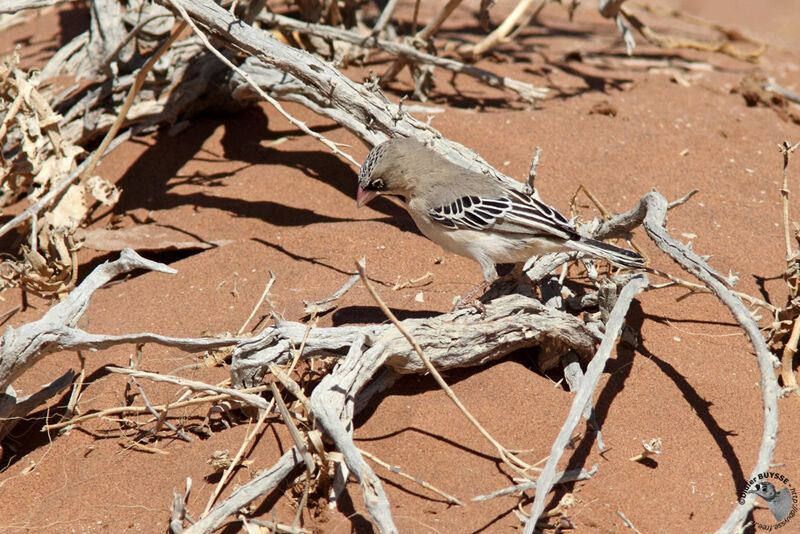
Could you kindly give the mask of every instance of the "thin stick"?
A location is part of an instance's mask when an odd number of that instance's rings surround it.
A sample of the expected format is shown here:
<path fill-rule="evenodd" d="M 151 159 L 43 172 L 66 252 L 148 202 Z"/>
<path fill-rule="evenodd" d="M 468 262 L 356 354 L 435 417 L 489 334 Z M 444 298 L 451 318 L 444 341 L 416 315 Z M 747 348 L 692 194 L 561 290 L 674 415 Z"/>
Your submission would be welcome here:
<path fill-rule="evenodd" d="M 150 413 L 150 409 L 145 406 L 120 406 L 106 409 L 88 414 L 82 415 L 66 421 L 43 426 L 42 431 L 56 430 L 65 427 L 78 424 L 92 419 L 106 417 L 110 415 L 123 414 L 127 413 L 134 414 Z M 200 404 L 209 403 L 214 403 L 234 398 L 228 394 L 219 394 L 192 398 L 188 400 L 153 406 L 154 410 L 164 410 L 168 407 L 174 409 Z M 256 393 L 268 390 L 268 386 L 265 385 L 252 388 L 237 390 L 244 393 Z"/>
<path fill-rule="evenodd" d="M 542 150 L 540 146 L 536 146 L 535 153 L 534 157 L 531 164 L 526 182 L 528 190 L 528 194 L 533 195 L 536 193 L 535 187 L 535 180 L 538 176 L 537 168 L 538 168 L 540 157 Z"/>
<path fill-rule="evenodd" d="M 277 407 L 297 448 L 301 455 L 305 463 L 309 476 L 312 476 L 316 469 L 316 465 L 309 451 L 308 445 L 302 437 L 293 420 L 274 382 L 269 383 Z"/>
<path fill-rule="evenodd" d="M 7 131 L 8 124 L 14 119 L 19 111 L 24 100 L 22 91 L 18 91 L 18 93 L 7 112 L 0 126 L 0 143 L 2 143 Z"/>
<path fill-rule="evenodd" d="M 307 507 L 308 497 L 310 492 L 311 478 L 306 476 L 306 481 L 302 498 L 300 503 L 297 508 L 293 522 L 292 527 L 297 529 L 302 515 L 303 510 Z"/>
<path fill-rule="evenodd" d="M 426 41 L 436 33 L 447 18 L 452 12 L 461 2 L 463 0 L 449 0 L 447 4 L 442 8 L 432 21 L 427 24 L 423 29 L 414 36 L 414 38 L 422 41 Z"/>
<path fill-rule="evenodd" d="M 358 449 L 361 454 L 386 469 L 402 477 L 412 481 L 436 493 L 444 498 L 450 503 L 465 507 L 467 505 L 461 500 L 437 488 L 424 480 L 414 477 L 403 472 L 399 467 L 390 465 L 368 452 L 362 449 Z"/>
<path fill-rule="evenodd" d="M 241 335 L 244 331 L 246 327 L 252 319 L 257 311 L 260 307 L 264 301 L 276 279 L 275 275 L 270 269 L 270 278 L 261 296 L 248 317 L 244 322 L 241 327 L 237 333 L 237 337 Z"/>
<path fill-rule="evenodd" d="M 513 91 L 522 99 L 528 102 L 534 102 L 538 98 L 543 98 L 547 93 L 547 89 L 537 87 L 510 77 L 498 75 L 490 71 L 452 59 L 429 54 L 406 43 L 402 43 L 376 38 L 366 38 L 362 35 L 355 32 L 320 24 L 304 23 L 288 17 L 272 13 L 266 13 L 259 19 L 271 26 L 328 39 L 339 40 L 365 48 L 377 48 L 409 62 L 421 63 L 448 70 L 456 74 L 462 74 L 476 79 L 487 86 Z M 387 72 L 382 79 L 389 80 Z"/>
<path fill-rule="evenodd" d="M 305 348 L 309 334 L 316 321 L 315 320 L 315 312 L 314 312 L 308 322 L 302 339 L 301 344 L 299 349 L 295 351 L 294 355 L 293 360 L 287 372 L 286 371 L 287 376 L 291 374 L 300 358 Z"/>
<path fill-rule="evenodd" d="M 502 460 L 517 473 L 525 477 L 531 478 L 527 471 L 534 468 L 515 456 L 492 437 L 460 401 L 452 390 L 443 379 L 416 341 L 406 330 L 377 293 L 367 277 L 362 263 L 356 260 L 356 266 L 363 282 L 371 295 L 383 312 L 413 348 L 424 364 L 427 369 L 448 397 L 488 441 L 494 446 Z"/>
<path fill-rule="evenodd" d="M 456 7 L 460 4 L 462 0 L 450 0 L 439 12 L 430 23 L 429 23 L 420 31 L 416 33 L 416 24 L 418 9 L 420 3 L 418 0 L 415 6 L 414 23 L 413 31 L 414 35 L 411 41 L 426 42 L 437 32 L 441 25 Z M 394 79 L 408 62 L 408 58 L 398 58 L 381 77 L 381 82 L 386 83 Z"/>
<path fill-rule="evenodd" d="M 73 382 L 73 387 L 67 407 L 60 421 L 64 421 L 74 416 L 76 406 L 80 398 L 81 391 L 85 376 L 85 359 L 83 356 L 81 351 L 77 351 L 77 356 L 80 363 L 80 370 L 74 384 Z"/>
<path fill-rule="evenodd" d="M 384 28 L 392 16 L 398 3 L 398 0 L 389 0 L 380 15 L 372 31 L 374 36 L 375 35 L 379 34 Z"/>
<path fill-rule="evenodd" d="M 234 389 L 221 387 L 179 377 L 110 366 L 104 368 L 113 373 L 118 373 L 138 377 L 146 378 L 153 381 L 170 383 L 185 387 L 197 391 L 213 391 L 219 393 L 226 393 L 235 399 L 263 410 L 268 410 L 268 403 L 261 397 Z"/>
<path fill-rule="evenodd" d="M 166 419 L 167 411 L 168 413 L 169 403 L 165 404 L 160 413 L 153 408 L 148 399 L 143 388 L 141 386 L 136 380 L 133 375 L 131 379 L 137 387 L 140 393 L 145 406 L 152 415 L 156 418 L 157 422 L 155 427 L 151 432 L 154 437 L 161 430 L 161 426 L 166 426 L 181 438 L 190 443 L 194 441 L 191 437 L 188 436 L 178 429 L 168 421 Z"/>
<path fill-rule="evenodd" d="M 792 235 L 789 216 L 789 186 L 787 169 L 791 154 L 800 146 L 800 142 L 792 146 L 790 142 L 784 141 L 779 147 L 783 156 L 783 167 L 782 171 L 783 179 L 783 186 L 780 191 L 782 199 L 783 222 L 786 250 L 787 263 L 793 257 Z"/>
<path fill-rule="evenodd" d="M 485 38 L 480 42 L 474 45 L 459 51 L 462 56 L 472 57 L 480 55 L 497 45 L 507 42 L 507 36 L 510 34 L 513 27 L 535 0 L 521 0 L 501 24 Z M 542 0 L 541 5 L 537 9 L 534 15 L 539 13 L 549 0 Z"/>
<path fill-rule="evenodd" d="M 270 362 L 269 367 L 270 372 L 275 376 L 288 391 L 300 401 L 309 413 L 313 413 L 310 406 L 310 401 L 306 395 L 303 392 L 299 385 L 285 372 L 281 368 L 275 364 Z"/>
<path fill-rule="evenodd" d="M 267 531 L 262 530 L 262 532 L 269 532 L 269 534 L 277 533 L 278 534 L 312 534 L 312 531 L 290 525 L 283 524 L 273 521 L 262 520 L 250 518 L 245 519 L 251 524 L 261 526 L 270 530 Z M 240 514 L 238 517 L 244 521 L 244 517 Z"/>
<path fill-rule="evenodd" d="M 793 359 L 798 347 L 798 342 L 800 339 L 800 317 L 796 317 L 794 321 L 793 327 L 789 338 L 783 350 L 781 362 L 781 376 L 784 388 L 797 388 L 798 384 L 793 371 Z"/>
<path fill-rule="evenodd" d="M 108 54 L 102 64 L 102 70 L 108 69 L 111 63 L 119 53 L 136 35 L 143 28 L 151 22 L 157 19 L 171 16 L 171 14 L 165 13 L 161 13 L 150 16 L 140 22 L 133 28 L 130 31 L 123 40 L 119 42 L 115 49 Z"/>
<path fill-rule="evenodd" d="M 529 519 L 526 524 L 523 534 L 532 534 L 545 507 L 547 495 L 555 484 L 556 467 L 576 426 L 582 418 L 584 411 L 601 379 L 604 368 L 619 335 L 632 300 L 648 283 L 647 277 L 640 273 L 629 281 L 622 289 L 607 321 L 605 334 L 595 355 L 590 362 L 580 386 L 572 402 L 569 414 L 561 428 L 552 446 L 549 458 L 537 482 L 537 488 Z"/>
<path fill-rule="evenodd" d="M 659 289 L 669 287 L 674 285 L 686 288 L 690 290 L 690 294 L 697 294 L 701 293 L 712 294 L 714 293 L 706 286 L 687 281 L 665 272 L 654 270 L 647 272 L 661 276 L 670 280 L 670 283 L 651 285 L 649 289 Z M 744 300 L 746 300 L 751 304 L 764 308 L 773 314 L 777 314 L 781 309 L 764 300 L 739 291 L 730 291 L 735 295 Z"/>
<path fill-rule="evenodd" d="M 501 489 L 489 494 L 473 497 L 470 501 L 477 502 L 481 502 L 502 496 L 521 493 L 522 492 L 536 489 L 538 484 L 537 481 L 529 480 L 511 487 Z M 591 479 L 598 471 L 599 467 L 596 463 L 589 471 L 583 468 L 559 472 L 555 476 L 555 484 L 562 484 Z"/>
<path fill-rule="evenodd" d="M 291 123 L 306 134 L 321 142 L 326 146 L 334 153 L 346 159 L 357 167 L 361 165 L 348 154 L 341 151 L 335 143 L 318 133 L 313 131 L 304 123 L 286 112 L 279 102 L 264 92 L 250 76 L 235 65 L 212 45 L 206 36 L 197 26 L 191 18 L 184 7 L 178 2 L 174 0 L 168 0 L 171 5 L 177 10 L 185 21 L 190 25 L 192 29 L 208 50 L 227 66 L 245 80 L 264 100 L 268 102 Z"/>
<path fill-rule="evenodd" d="M 634 525 L 621 511 L 617 511 L 618 516 L 622 519 L 625 525 L 629 528 L 634 531 L 635 534 L 642 534 Z"/>
<path fill-rule="evenodd" d="M 260 413 L 258 420 L 255 425 L 242 443 L 238 451 L 233 460 L 223 473 L 212 494 L 209 499 L 201 517 L 205 517 L 209 512 L 224 487 L 227 483 L 232 473 L 239 465 L 244 455 L 246 449 L 252 442 L 264 423 L 268 412 L 265 410 Z"/>
<path fill-rule="evenodd" d="M 132 448 L 139 451 L 151 453 L 155 454 L 168 455 L 168 452 L 157 448 L 144 445 L 133 440 L 127 436 L 123 435 L 122 438 L 127 444 L 127 448 Z M 120 446 L 126 447 L 126 445 L 120 442 Z"/>
<path fill-rule="evenodd" d="M 651 43 L 663 49 L 672 49 L 681 48 L 699 50 L 724 54 L 745 61 L 755 62 L 767 50 L 767 45 L 762 43 L 757 49 L 751 52 L 742 52 L 728 40 L 717 42 L 704 42 L 664 35 L 655 31 L 645 24 L 629 10 L 621 5 L 619 12 L 641 35 Z"/>
<path fill-rule="evenodd" d="M 124 102 L 119 111 L 116 120 L 114 121 L 98 147 L 93 153 L 87 166 L 80 175 L 80 181 L 84 182 L 90 177 L 109 144 L 113 140 L 124 121 L 128 111 L 133 103 L 136 95 L 144 84 L 147 75 L 157 61 L 172 45 L 186 26 L 186 22 L 181 22 L 178 27 L 170 36 L 148 60 L 139 70 L 129 91 Z"/>

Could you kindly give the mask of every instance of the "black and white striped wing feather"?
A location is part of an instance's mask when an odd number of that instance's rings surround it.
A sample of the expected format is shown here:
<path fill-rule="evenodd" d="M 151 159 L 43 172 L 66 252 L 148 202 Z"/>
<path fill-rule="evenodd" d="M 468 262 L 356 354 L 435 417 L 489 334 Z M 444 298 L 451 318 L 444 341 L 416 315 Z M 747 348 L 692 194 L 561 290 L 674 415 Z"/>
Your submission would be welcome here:
<path fill-rule="evenodd" d="M 461 197 L 451 203 L 434 208 L 429 212 L 432 219 L 447 228 L 453 229 L 460 228 L 479 230 L 491 230 L 504 232 L 557 237 L 563 239 L 575 239 L 577 234 L 568 221 L 557 211 L 531 196 L 509 190 L 506 196 L 491 198 L 472 196 Z"/>

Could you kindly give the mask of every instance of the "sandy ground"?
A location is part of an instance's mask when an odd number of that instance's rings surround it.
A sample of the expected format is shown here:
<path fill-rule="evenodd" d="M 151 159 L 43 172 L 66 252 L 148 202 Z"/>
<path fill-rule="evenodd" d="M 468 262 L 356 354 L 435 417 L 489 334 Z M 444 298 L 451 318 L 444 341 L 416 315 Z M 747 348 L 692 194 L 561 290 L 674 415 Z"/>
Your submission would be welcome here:
<path fill-rule="evenodd" d="M 787 290 L 778 275 L 785 269 L 779 191 L 781 159 L 777 143 L 800 140 L 800 128 L 765 107 L 749 107 L 735 89 L 746 74 L 763 73 L 791 91 L 800 92 L 800 62 L 789 51 L 800 45 L 800 1 L 783 0 L 766 3 L 674 0 L 659 3 L 741 31 L 772 46 L 756 65 L 705 52 L 660 50 L 641 42 L 633 59 L 625 56 L 614 26 L 585 4 L 569 22 L 564 8 L 554 5 L 484 67 L 550 89 L 550 96 L 531 111 L 502 93 L 440 72 L 430 105 L 441 109 L 432 122 L 444 135 L 474 149 L 509 176 L 526 177 L 535 146 L 543 148 L 537 186 L 542 197 L 565 213 L 579 185 L 588 187 L 610 211 L 623 212 L 653 187 L 672 200 L 695 188 L 701 192 L 669 216 L 669 230 L 722 271 L 739 273 L 738 289 L 783 304 Z M 481 280 L 477 264 L 443 252 L 419 234 L 403 210 L 384 200 L 357 211 L 354 198 L 356 170 L 292 127 L 268 106 L 258 106 L 233 116 L 204 116 L 174 137 L 164 132 L 128 142 L 104 160 L 98 172 L 124 189 L 121 201 L 109 212 L 100 211 L 89 228 L 104 228 L 114 216 L 127 228 L 149 219 L 198 240 L 229 243 L 206 251 L 148 255 L 179 270 L 177 275 L 145 273 L 97 292 L 80 327 L 99 333 L 155 332 L 182 336 L 237 331 L 248 317 L 272 270 L 278 279 L 247 331 L 269 324 L 269 314 L 300 321 L 303 301 L 328 297 L 350 277 L 354 260 L 363 256 L 384 300 L 403 318 L 448 311 L 454 298 Z M 591 436 L 579 439 L 560 467 L 600 467 L 594 479 L 558 489 L 549 502 L 556 503 L 568 491 L 577 499 L 567 513 L 577 532 L 625 532 L 621 512 L 642 532 L 710 532 L 728 516 L 754 465 L 763 423 L 755 355 L 726 309 L 712 297 L 700 295 L 678 301 L 682 290 L 664 289 L 640 295 L 627 321 L 643 338 L 640 351 L 620 348 L 611 359 L 594 400 L 608 451 L 601 456 Z M 0 532 L 164 532 L 174 491 L 181 491 L 188 476 L 194 481 L 189 514 L 200 515 L 217 479 L 206 461 L 215 450 L 237 451 L 250 425 L 216 425 L 212 436 L 189 443 L 169 437 L 156 444 L 166 455 L 132 451 L 114 420 L 96 420 L 62 435 L 39 432 L 46 418 L 57 418 L 68 400 L 67 394 L 19 425 L 5 444 L 0 476 Z M 357 421 L 357 446 L 465 500 L 511 485 L 511 480 L 491 449 L 428 377 L 409 376 L 385 393 Z M 445 377 L 460 398 L 499 441 L 533 461 L 546 457 L 573 398 L 556 373 L 542 376 L 530 351 L 517 353 L 484 368 L 450 372 Z M 377 466 L 401 532 L 512 532 L 519 526 L 514 495 L 459 507 Z M 85 10 L 66 7 L 0 35 L 2 54 L 20 42 L 26 64 L 37 65 L 88 23 Z M 104 365 L 127 366 L 135 348 L 126 346 L 85 355 L 88 379 L 79 407 L 82 413 L 124 404 L 125 379 L 104 372 Z M 313 498 L 302 525 L 319 533 L 371 532 L 358 486 L 354 484 L 335 510 Z M 780 432 L 774 467 L 800 488 L 800 417 L 796 398 L 780 399 Z M 249 467 L 239 469 L 229 489 L 271 466 L 292 441 L 277 418 L 254 447 Z M 338 310 L 318 320 L 320 326 L 383 321 L 383 316 L 360 284 L 343 296 Z M 74 354 L 60 353 L 49 356 L 14 384 L 26 394 L 79 363 Z M 139 368 L 166 373 L 196 362 L 193 355 L 146 345 Z M 286 108 L 332 140 L 350 144 L 357 160 L 368 152 L 348 132 L 294 105 Z M 292 523 L 297 494 L 279 489 L 255 507 L 262 518 Z M 476 40 L 479 30 L 470 1 L 449 19 L 442 36 Z M 662 437 L 664 453 L 650 464 L 629 462 L 644 439 Z M 710 30 L 645 14 L 659 31 L 687 31 L 692 37 L 709 38 Z M 227 368 L 180 370 L 180 375 L 216 383 L 228 377 Z M 37 299 L 8 323 L 14 327 L 42 316 L 49 303 Z M 142 383 L 152 403 L 175 399 L 175 388 Z M 636 241 L 658 267 L 677 272 L 638 231 Z M 208 407 L 171 413 L 177 423 L 198 423 Z M 117 256 L 82 250 L 83 276 L 99 261 Z M 431 272 L 430 283 L 393 291 L 392 285 Z M 1 294 L 0 312 L 19 304 L 18 292 Z M 387 94 L 395 100 L 410 90 L 402 79 Z M 591 218 L 597 211 L 580 196 L 581 216 Z M 409 21 L 414 2 L 404 2 L 397 16 Z M 496 25 L 510 6 L 502 1 L 491 19 Z M 769 510 L 756 509 L 754 519 L 769 522 Z M 790 168 L 796 190 L 800 160 Z M 0 217 L 1 223 L 25 206 L 16 206 Z M 435 7 L 426 2 L 421 16 L 429 18 Z M 800 531 L 797 518 L 784 531 Z M 594 112 L 613 107 L 615 115 Z"/>

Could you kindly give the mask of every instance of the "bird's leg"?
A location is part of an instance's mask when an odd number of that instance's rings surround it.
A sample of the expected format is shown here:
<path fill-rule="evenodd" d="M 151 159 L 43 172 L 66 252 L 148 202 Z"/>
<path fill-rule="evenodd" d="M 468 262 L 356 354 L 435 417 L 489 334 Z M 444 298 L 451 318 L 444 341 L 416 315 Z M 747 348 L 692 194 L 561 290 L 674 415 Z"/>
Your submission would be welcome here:
<path fill-rule="evenodd" d="M 480 312 L 482 319 L 486 314 L 486 307 L 478 298 L 490 287 L 496 283 L 502 283 L 510 281 L 529 281 L 524 275 L 523 267 L 525 263 L 516 263 L 513 270 L 498 278 L 495 272 L 493 277 L 486 279 L 463 296 L 459 297 L 453 311 L 473 307 Z"/>
<path fill-rule="evenodd" d="M 485 280 L 479 284 L 463 296 L 458 298 L 457 302 L 454 307 L 454 311 L 470 307 L 474 307 L 481 314 L 481 318 L 485 317 L 486 313 L 485 305 L 477 299 L 482 292 L 491 285 L 491 281 Z"/>
<path fill-rule="evenodd" d="M 502 278 L 508 280 L 508 279 L 521 281 L 528 280 L 524 275 L 524 268 L 525 262 L 517 262 L 514 266 L 511 272 Z"/>

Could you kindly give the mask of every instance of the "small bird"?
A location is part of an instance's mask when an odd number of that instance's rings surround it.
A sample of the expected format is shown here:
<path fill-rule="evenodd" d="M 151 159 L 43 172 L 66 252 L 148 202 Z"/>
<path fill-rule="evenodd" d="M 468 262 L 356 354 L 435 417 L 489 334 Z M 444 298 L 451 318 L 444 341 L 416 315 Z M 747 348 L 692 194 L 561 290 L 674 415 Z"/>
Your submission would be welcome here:
<path fill-rule="evenodd" d="M 759 482 L 746 491 L 749 493 L 754 493 L 765 500 L 776 521 L 781 522 L 789 515 L 792 505 L 792 500 L 790 490 L 786 487 L 777 492 L 775 490 L 775 486 L 770 482 Z"/>
<path fill-rule="evenodd" d="M 644 259 L 639 254 L 581 235 L 563 215 L 531 195 L 514 189 L 497 179 L 459 166 L 416 140 L 409 138 L 394 138 L 374 147 L 366 157 L 358 176 L 357 204 L 361 207 L 380 195 L 397 197 L 424 235 L 447 251 L 475 260 L 481 266 L 484 282 L 470 294 L 474 294 L 498 278 L 495 264 L 524 262 L 533 256 L 552 252 L 577 251 L 606 260 L 618 266 L 634 269 L 644 268 Z"/>

